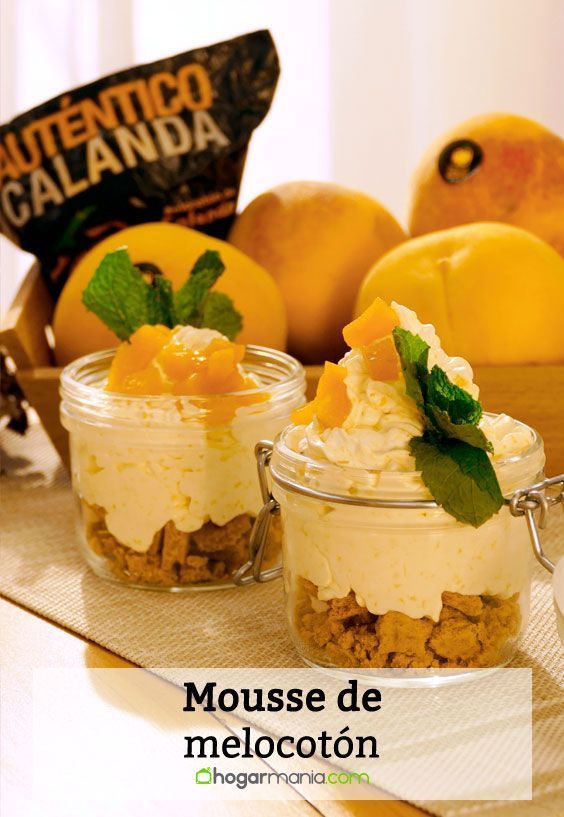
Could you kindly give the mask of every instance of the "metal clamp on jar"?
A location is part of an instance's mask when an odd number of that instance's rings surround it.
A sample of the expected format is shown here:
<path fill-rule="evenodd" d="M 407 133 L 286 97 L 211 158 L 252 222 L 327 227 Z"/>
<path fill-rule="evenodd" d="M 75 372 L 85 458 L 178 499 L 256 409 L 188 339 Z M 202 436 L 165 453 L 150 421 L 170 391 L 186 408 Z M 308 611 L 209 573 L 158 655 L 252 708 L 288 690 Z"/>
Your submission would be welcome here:
<path fill-rule="evenodd" d="M 525 516 L 535 557 L 540 564 L 553 575 L 552 583 L 558 631 L 561 642 L 564 644 L 564 556 L 555 563 L 545 554 L 540 541 L 539 530 L 547 526 L 549 510 L 559 504 L 564 514 L 564 473 L 554 477 L 548 478 L 533 486 L 516 491 L 509 501 L 510 510 L 513 516 Z M 534 515 L 538 509 L 539 513 L 538 525 Z"/>

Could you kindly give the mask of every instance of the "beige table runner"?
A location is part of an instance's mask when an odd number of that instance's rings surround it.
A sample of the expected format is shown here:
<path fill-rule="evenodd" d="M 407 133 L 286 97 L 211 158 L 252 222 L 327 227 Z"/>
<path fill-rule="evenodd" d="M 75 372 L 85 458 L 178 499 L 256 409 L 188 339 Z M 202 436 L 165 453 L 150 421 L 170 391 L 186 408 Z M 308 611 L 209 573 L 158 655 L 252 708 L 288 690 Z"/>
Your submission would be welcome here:
<path fill-rule="evenodd" d="M 76 547 L 73 500 L 67 476 L 40 426 L 34 425 L 24 439 L 3 431 L 2 534 L 0 557 L 0 593 L 143 667 L 292 667 L 301 665 L 286 632 L 281 582 L 235 590 L 178 594 L 137 591 L 99 580 L 85 566 Z M 512 666 L 533 668 L 534 700 L 534 803 L 490 803 L 437 802 L 419 804 L 441 817 L 490 812 L 500 817 L 561 817 L 564 813 L 564 658 L 557 636 L 548 574 L 539 567 L 536 571 L 533 586 L 531 621 L 523 646 Z M 546 549 L 554 556 L 564 553 L 564 526 L 561 515 L 545 534 Z"/>

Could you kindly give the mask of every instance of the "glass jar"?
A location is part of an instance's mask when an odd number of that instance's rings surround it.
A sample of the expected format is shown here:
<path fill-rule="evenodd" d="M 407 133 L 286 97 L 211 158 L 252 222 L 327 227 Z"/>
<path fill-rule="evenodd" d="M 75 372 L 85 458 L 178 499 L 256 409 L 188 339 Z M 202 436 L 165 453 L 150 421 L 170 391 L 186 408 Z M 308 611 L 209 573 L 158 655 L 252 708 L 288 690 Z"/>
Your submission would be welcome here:
<path fill-rule="evenodd" d="M 525 426 L 532 444 L 520 454 L 494 464 L 507 503 L 479 529 L 458 522 L 431 499 L 417 472 L 380 472 L 344 467 L 303 457 L 286 445 L 287 429 L 273 443 L 260 445 L 257 453 L 265 503 L 251 545 L 255 581 L 273 577 L 275 570 L 261 574 L 260 555 L 263 535 L 270 520 L 281 514 L 283 534 L 283 571 L 289 629 L 297 650 L 305 662 L 316 667 L 357 669 L 356 675 L 410 678 L 417 684 L 461 674 L 470 669 L 502 666 L 512 658 L 528 621 L 533 558 L 527 522 L 536 530 L 533 513 L 545 484 L 537 485 L 543 474 L 544 450 L 540 436 Z M 267 486 L 265 468 L 269 462 L 273 493 Z M 239 573 L 237 581 L 249 580 Z"/>
<path fill-rule="evenodd" d="M 254 445 L 263 438 L 273 438 L 288 422 L 291 411 L 304 402 L 305 378 L 303 367 L 286 353 L 249 345 L 243 363 L 246 372 L 257 376 L 262 386 L 250 390 L 214 396 L 135 396 L 103 391 L 114 351 L 101 352 L 78 359 L 65 368 L 61 376 L 61 422 L 69 432 L 73 489 L 78 503 L 79 544 L 89 566 L 100 576 L 138 587 L 173 590 L 230 586 L 232 573 L 248 558 L 248 542 L 254 519 L 262 504 L 256 480 Z M 273 563 L 279 558 L 280 532 L 275 525 L 271 532 L 267 558 Z"/>

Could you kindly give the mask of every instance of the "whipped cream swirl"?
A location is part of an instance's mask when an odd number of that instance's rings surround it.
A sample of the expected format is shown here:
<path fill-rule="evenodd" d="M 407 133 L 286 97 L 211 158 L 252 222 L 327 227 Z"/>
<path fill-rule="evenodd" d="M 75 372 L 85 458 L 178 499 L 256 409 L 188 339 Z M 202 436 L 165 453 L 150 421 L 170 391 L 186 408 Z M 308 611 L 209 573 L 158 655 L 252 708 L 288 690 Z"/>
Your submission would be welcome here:
<path fill-rule="evenodd" d="M 337 465 L 381 471 L 415 471 L 415 463 L 409 451 L 409 440 L 423 433 L 423 424 L 415 402 L 407 395 L 403 374 L 394 382 L 374 381 L 369 375 L 361 349 L 352 349 L 339 362 L 347 371 L 345 382 L 352 409 L 341 427 L 322 428 L 315 417 L 308 426 L 297 426 L 287 434 L 286 443 L 293 450 L 315 460 L 328 461 Z M 478 399 L 479 389 L 473 381 L 473 372 L 469 363 L 461 357 L 451 357 L 443 350 L 433 325 L 421 323 L 413 310 L 393 302 L 392 306 L 401 327 L 421 337 L 429 346 L 428 369 L 436 365 L 443 369 L 451 381 Z M 493 460 L 498 460 L 520 453 L 531 445 L 532 437 L 528 429 L 504 414 L 493 417 L 483 416 L 480 426 L 494 447 Z"/>

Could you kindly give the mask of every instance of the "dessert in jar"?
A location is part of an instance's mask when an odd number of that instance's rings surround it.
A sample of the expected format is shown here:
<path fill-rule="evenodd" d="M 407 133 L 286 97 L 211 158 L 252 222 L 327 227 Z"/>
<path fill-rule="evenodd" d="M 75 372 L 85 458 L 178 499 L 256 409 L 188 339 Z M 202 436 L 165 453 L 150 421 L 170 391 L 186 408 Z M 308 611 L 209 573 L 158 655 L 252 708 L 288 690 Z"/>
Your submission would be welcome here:
<path fill-rule="evenodd" d="M 287 423 L 290 412 L 304 402 L 304 372 L 299 363 L 284 353 L 258 346 L 245 346 L 232 342 L 242 331 L 244 320 L 230 296 L 213 288 L 226 268 L 217 250 L 206 250 L 196 261 L 184 282 L 174 291 L 170 280 L 153 263 L 133 264 L 126 247 L 106 254 L 82 294 L 82 301 L 122 342 L 118 349 L 82 357 L 65 368 L 61 376 L 61 421 L 69 433 L 73 485 L 79 505 L 82 548 L 88 562 L 98 575 L 143 587 L 175 589 L 227 585 L 234 570 L 247 560 L 250 529 L 260 505 L 260 494 L 254 480 L 253 448 L 262 437 L 275 434 Z M 269 559 L 275 558 L 277 533 L 274 528 L 269 545 Z"/>
<path fill-rule="evenodd" d="M 429 676 L 438 671 L 500 666 L 510 661 L 527 622 L 533 554 L 526 523 L 512 514 L 526 506 L 510 508 L 506 499 L 543 478 L 544 445 L 534 430 L 508 416 L 482 413 L 471 368 L 464 359 L 446 355 L 432 326 L 422 324 L 410 309 L 378 300 L 362 315 L 345 328 L 344 337 L 351 349 L 338 364 L 326 363 L 314 401 L 294 411 L 292 422 L 271 445 L 260 450 L 259 466 L 269 461 L 273 495 L 267 510 L 281 513 L 283 532 L 283 569 L 288 617 L 293 640 L 302 658 L 314 666 L 366 669 Z"/>
<path fill-rule="evenodd" d="M 88 563 L 97 574 L 134 585 L 161 588 L 206 587 L 229 584 L 232 572 L 248 559 L 248 541 L 254 518 L 262 503 L 255 476 L 254 445 L 262 438 L 275 436 L 288 421 L 291 410 L 303 403 L 304 377 L 301 365 L 283 352 L 232 343 L 217 331 L 189 326 L 169 327 L 143 325 L 115 352 L 103 352 L 84 357 L 66 367 L 61 377 L 61 418 L 70 435 L 72 481 L 79 507 L 81 546 Z M 279 533 L 273 528 L 268 556 L 275 561 L 279 554 Z"/>

